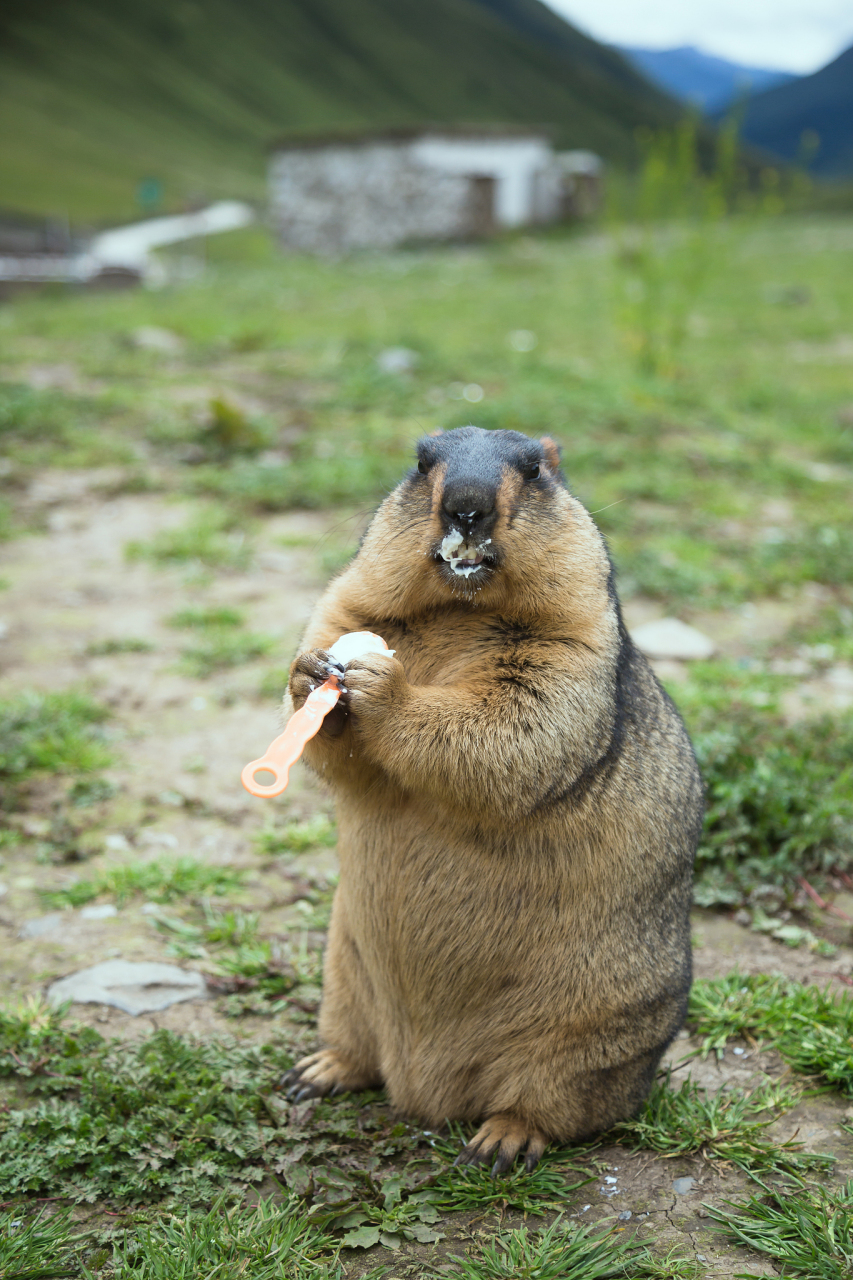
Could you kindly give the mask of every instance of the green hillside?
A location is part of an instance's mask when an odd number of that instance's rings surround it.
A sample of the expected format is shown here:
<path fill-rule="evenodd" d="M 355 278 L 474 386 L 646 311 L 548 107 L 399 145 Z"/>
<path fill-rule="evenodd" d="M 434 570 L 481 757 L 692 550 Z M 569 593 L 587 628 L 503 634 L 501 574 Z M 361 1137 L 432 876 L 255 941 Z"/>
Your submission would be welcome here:
<path fill-rule="evenodd" d="M 619 55 L 589 40 L 536 0 L 181 0 L 33 0 L 25 5 L 15 0 L 0 28 L 0 206 L 41 213 L 67 213 L 73 220 L 105 221 L 135 214 L 138 183 L 150 177 L 162 182 L 165 208 L 177 208 L 188 200 L 228 195 L 263 196 L 266 144 L 281 132 L 427 122 L 490 121 L 553 125 L 559 145 L 591 148 L 616 161 L 631 158 L 635 127 L 670 123 L 678 109 L 637 75 Z"/>

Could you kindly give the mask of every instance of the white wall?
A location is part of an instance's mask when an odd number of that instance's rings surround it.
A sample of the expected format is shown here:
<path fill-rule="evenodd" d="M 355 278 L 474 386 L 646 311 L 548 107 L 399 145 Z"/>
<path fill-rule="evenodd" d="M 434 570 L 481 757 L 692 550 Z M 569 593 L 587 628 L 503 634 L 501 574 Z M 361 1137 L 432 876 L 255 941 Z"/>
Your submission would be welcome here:
<path fill-rule="evenodd" d="M 519 138 L 469 139 L 426 135 L 410 144 L 411 158 L 430 167 L 448 173 L 487 175 L 496 178 L 495 216 L 499 226 L 516 227 L 535 220 L 544 215 L 536 206 L 536 175 L 549 169 L 553 163 L 552 147 L 544 138 Z"/>

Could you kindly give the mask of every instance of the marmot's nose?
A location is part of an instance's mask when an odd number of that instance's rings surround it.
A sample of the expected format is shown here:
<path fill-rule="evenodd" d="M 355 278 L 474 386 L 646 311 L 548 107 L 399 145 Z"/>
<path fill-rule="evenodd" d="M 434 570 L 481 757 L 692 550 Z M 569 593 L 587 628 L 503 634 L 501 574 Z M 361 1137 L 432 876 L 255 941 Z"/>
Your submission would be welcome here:
<path fill-rule="evenodd" d="M 469 534 L 489 519 L 495 512 L 495 494 L 479 487 L 453 485 L 447 488 L 443 496 L 442 507 L 453 525 L 459 528 L 460 532 Z"/>

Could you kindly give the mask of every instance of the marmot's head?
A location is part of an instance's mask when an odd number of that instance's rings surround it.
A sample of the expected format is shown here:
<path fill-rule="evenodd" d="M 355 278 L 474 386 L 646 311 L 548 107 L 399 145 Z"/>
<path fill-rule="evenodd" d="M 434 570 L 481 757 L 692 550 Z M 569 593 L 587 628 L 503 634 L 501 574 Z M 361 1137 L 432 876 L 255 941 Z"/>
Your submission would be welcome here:
<path fill-rule="evenodd" d="M 430 502 L 429 556 L 441 580 L 458 595 L 480 590 L 507 568 L 514 577 L 522 566 L 525 537 L 538 543 L 543 524 L 550 524 L 557 490 L 564 490 L 565 482 L 559 468 L 559 449 L 549 437 L 539 441 L 512 430 L 487 430 L 468 426 L 422 438 L 417 445 L 418 466 L 403 482 L 409 498 L 422 509 Z"/>
<path fill-rule="evenodd" d="M 560 470 L 558 448 L 550 438 L 537 440 L 511 430 L 487 430 L 468 426 L 422 438 L 417 447 L 418 463 L 381 506 L 350 569 L 362 582 L 369 611 L 371 593 L 387 612 L 403 618 L 454 600 L 511 614 L 538 614 L 571 602 L 575 612 L 590 591 L 599 602 L 605 592 L 610 568 L 603 542 L 585 508 L 569 494 Z"/>

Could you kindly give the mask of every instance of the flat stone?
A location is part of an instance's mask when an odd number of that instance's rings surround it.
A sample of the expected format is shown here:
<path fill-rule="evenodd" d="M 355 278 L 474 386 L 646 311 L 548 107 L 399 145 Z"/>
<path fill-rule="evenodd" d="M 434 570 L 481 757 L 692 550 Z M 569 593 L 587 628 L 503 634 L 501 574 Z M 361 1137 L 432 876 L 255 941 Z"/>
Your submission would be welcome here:
<path fill-rule="evenodd" d="M 389 374 L 403 374 L 412 372 L 420 362 L 420 357 L 418 353 L 405 347 L 393 347 L 382 350 L 376 358 L 376 363 L 381 372 Z"/>
<path fill-rule="evenodd" d="M 697 1184 L 697 1180 L 692 1177 L 686 1176 L 675 1179 L 672 1184 L 673 1191 L 678 1195 L 685 1195 L 690 1193 Z"/>
<path fill-rule="evenodd" d="M 52 913 L 28 921 L 22 926 L 19 932 L 19 938 L 28 939 L 39 937 L 54 932 L 61 926 L 63 917 L 61 913 Z"/>
<path fill-rule="evenodd" d="M 118 914 L 117 908 L 112 904 L 96 904 L 83 907 L 80 912 L 80 918 L 87 920 L 98 920 L 113 917 Z"/>
<path fill-rule="evenodd" d="M 716 647 L 711 639 L 696 629 L 674 618 L 662 618 L 642 624 L 631 631 L 631 637 L 639 649 L 649 657 L 660 659 L 708 659 L 714 654 Z"/>
<path fill-rule="evenodd" d="M 141 326 L 131 333 L 131 344 L 140 349 L 147 350 L 169 355 L 175 355 L 182 351 L 184 344 L 182 339 L 172 331 L 156 326 Z"/>
<path fill-rule="evenodd" d="M 207 996 L 207 987 L 204 977 L 199 973 L 163 963 L 110 960 L 58 980 L 49 987 L 47 997 L 50 1003 L 57 1005 L 67 1001 L 110 1005 L 134 1016 L 166 1009 L 176 1003 Z"/>

